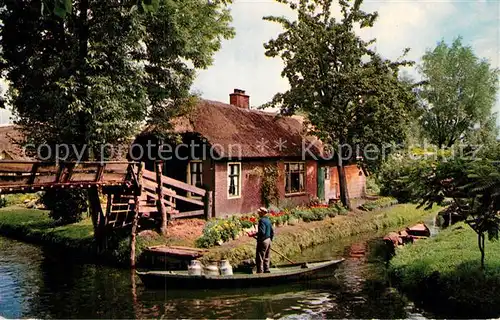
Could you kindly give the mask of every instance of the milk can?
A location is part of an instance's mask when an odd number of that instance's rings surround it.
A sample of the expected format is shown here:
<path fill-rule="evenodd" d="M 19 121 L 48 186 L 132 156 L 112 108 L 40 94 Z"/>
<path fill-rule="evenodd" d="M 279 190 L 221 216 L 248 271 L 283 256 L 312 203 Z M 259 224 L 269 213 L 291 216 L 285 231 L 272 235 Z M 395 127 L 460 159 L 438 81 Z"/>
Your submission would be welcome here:
<path fill-rule="evenodd" d="M 188 274 L 191 275 L 201 275 L 202 273 L 202 266 L 199 260 L 191 260 L 189 265 L 188 266 Z"/>
<path fill-rule="evenodd" d="M 231 265 L 230 265 L 228 260 L 222 260 L 219 262 L 219 266 L 220 274 L 225 276 L 232 275 L 233 275 L 233 270 Z"/>
<path fill-rule="evenodd" d="M 219 275 L 219 269 L 216 261 L 209 261 L 207 265 L 205 265 L 204 270 L 204 274 L 207 275 Z"/>

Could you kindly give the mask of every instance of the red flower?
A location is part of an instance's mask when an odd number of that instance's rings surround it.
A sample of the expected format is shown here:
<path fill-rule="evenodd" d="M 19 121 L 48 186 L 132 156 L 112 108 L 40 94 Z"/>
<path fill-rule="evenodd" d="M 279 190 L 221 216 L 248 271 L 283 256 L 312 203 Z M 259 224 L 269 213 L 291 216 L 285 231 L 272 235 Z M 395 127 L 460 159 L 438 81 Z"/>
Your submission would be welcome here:
<path fill-rule="evenodd" d="M 310 207 L 312 208 L 328 208 L 329 206 L 325 204 L 317 204 L 319 205 L 314 205 Z"/>

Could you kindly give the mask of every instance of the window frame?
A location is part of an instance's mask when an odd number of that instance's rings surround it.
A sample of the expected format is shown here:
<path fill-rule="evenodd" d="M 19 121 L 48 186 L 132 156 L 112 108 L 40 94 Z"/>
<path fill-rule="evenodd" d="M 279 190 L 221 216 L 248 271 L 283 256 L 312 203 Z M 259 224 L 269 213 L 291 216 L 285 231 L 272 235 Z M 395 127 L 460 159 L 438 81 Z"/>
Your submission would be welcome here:
<path fill-rule="evenodd" d="M 325 182 L 327 180 L 331 180 L 330 168 L 331 167 L 328 166 L 324 167 L 325 172 L 324 177 Z"/>
<path fill-rule="evenodd" d="M 203 161 L 199 160 L 190 160 L 189 162 L 188 160 L 187 171 L 187 180 L 186 178 L 187 183 L 198 188 L 200 188 L 201 187 L 192 184 L 192 183 L 191 176 L 192 178 L 191 165 L 193 163 L 199 163 L 201 164 L 200 169 L 201 169 L 200 176 L 202 185 L 203 183 Z M 188 191 L 187 193 L 187 197 L 195 199 L 200 199 L 203 197 L 201 196 Z"/>
<path fill-rule="evenodd" d="M 285 196 L 303 195 L 306 194 L 306 179 L 307 173 L 306 162 L 302 161 L 286 161 L 288 162 L 284 162 L 284 186 Z M 298 191 L 292 192 L 288 192 L 287 189 L 287 182 L 289 178 L 288 174 L 292 172 L 286 170 L 287 164 L 290 169 L 290 166 L 296 164 L 299 166 L 299 171 L 298 169 L 299 174 L 303 174 L 303 189 Z M 290 180 L 289 181 L 291 186 L 291 174 L 290 176 Z M 301 164 L 302 166 L 302 172 L 300 169 Z"/>
<path fill-rule="evenodd" d="M 228 162 L 227 165 L 227 172 L 226 176 L 227 186 L 226 188 L 227 192 L 227 198 L 230 199 L 238 199 L 242 197 L 242 166 L 241 162 Z M 235 164 L 239 168 L 237 177 L 238 177 L 237 185 L 238 189 L 238 195 L 231 195 L 229 191 L 230 181 L 231 177 L 230 176 L 230 167 Z"/>

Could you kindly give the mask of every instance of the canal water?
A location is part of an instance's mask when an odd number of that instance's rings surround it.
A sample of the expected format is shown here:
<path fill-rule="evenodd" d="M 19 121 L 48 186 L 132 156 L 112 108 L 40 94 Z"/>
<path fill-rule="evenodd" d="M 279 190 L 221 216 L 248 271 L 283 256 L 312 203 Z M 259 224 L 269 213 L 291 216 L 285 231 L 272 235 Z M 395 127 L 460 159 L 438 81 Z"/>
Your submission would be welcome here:
<path fill-rule="evenodd" d="M 412 303 L 387 284 L 384 271 L 385 265 L 380 238 L 373 235 L 353 238 L 323 245 L 307 251 L 295 260 L 303 260 L 345 257 L 346 260 L 337 272 L 335 278 L 307 283 L 264 289 L 209 291 L 157 291 L 145 289 L 138 278 L 127 270 L 89 264 L 66 252 L 28 244 L 0 237 L 0 316 L 7 318 L 182 318 L 260 318 L 303 319 L 332 318 L 400 318 L 423 319 L 436 316 L 417 309 Z"/>

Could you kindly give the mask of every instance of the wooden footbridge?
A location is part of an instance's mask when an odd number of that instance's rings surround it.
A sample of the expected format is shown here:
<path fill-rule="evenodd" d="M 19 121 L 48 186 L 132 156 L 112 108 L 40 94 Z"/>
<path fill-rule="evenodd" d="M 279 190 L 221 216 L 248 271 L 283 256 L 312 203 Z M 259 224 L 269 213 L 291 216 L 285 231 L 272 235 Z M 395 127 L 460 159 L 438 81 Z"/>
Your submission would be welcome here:
<path fill-rule="evenodd" d="M 211 217 L 212 197 L 211 192 L 162 175 L 161 163 L 157 163 L 155 171 L 145 170 L 143 163 L 133 162 L 58 162 L 18 161 L 0 161 L 0 194 L 27 193 L 57 189 L 88 189 L 91 208 L 94 213 L 95 224 L 108 227 L 117 228 L 123 227 L 133 224 L 135 219 L 142 217 L 160 221 L 162 230 L 166 231 L 166 224 L 169 219 L 197 216 Z M 178 201 L 190 203 L 200 209 L 193 211 L 180 213 L 176 206 Z M 107 196 L 107 202 L 105 208 L 101 205 L 99 194 Z M 197 197 L 189 197 L 178 193 L 187 193 L 196 195 Z"/>
<path fill-rule="evenodd" d="M 154 222 L 153 226 L 158 226 L 163 234 L 167 234 L 167 223 L 169 219 L 196 216 L 212 217 L 212 192 L 162 175 L 162 163 L 155 163 L 155 171 L 144 170 L 144 163 L 130 162 L 59 162 L 19 161 L 0 161 L 0 194 L 29 193 L 40 191 L 64 189 L 88 189 L 90 209 L 98 252 L 105 248 L 108 231 L 112 229 L 131 227 L 131 254 L 130 259 L 131 267 L 135 268 L 135 244 L 139 218 L 145 218 Z M 195 211 L 185 212 L 178 212 L 177 205 L 178 201 L 189 203 L 200 209 Z M 102 205 L 100 195 L 108 197 L 104 209 Z M 185 196 L 178 193 L 183 193 L 197 196 L 196 198 Z"/>

